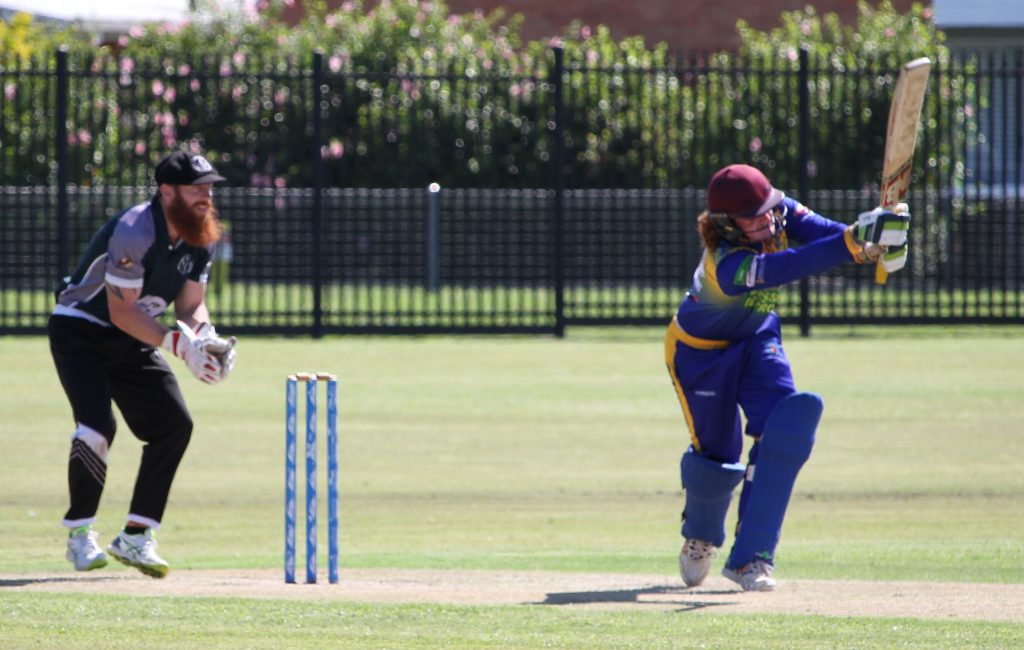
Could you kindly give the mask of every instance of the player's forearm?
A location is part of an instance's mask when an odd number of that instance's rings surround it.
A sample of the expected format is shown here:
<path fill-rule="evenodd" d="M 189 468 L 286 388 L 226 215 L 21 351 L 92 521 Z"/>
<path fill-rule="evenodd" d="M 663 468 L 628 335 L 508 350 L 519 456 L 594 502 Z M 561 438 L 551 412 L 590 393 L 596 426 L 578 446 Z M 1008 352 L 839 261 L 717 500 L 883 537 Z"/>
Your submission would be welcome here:
<path fill-rule="evenodd" d="M 795 218 L 788 222 L 786 229 L 791 242 L 795 241 L 800 243 L 811 242 L 830 236 L 841 233 L 847 228 L 846 224 L 834 221 L 813 212 L 809 212 L 805 216 Z"/>
<path fill-rule="evenodd" d="M 111 319 L 113 324 L 124 332 L 145 343 L 154 347 L 159 347 L 167 331 L 165 327 L 139 309 L 123 311 L 116 316 L 111 312 Z"/>
<path fill-rule="evenodd" d="M 182 321 L 195 329 L 199 323 L 212 323 L 210 315 L 205 302 L 205 285 L 199 282 L 189 280 L 185 283 L 174 301 L 175 314 L 178 320 Z"/>
<path fill-rule="evenodd" d="M 138 292 L 107 285 L 108 308 L 112 324 L 121 330 L 146 344 L 159 347 L 168 329 L 142 310 L 137 304 Z"/>
<path fill-rule="evenodd" d="M 176 304 L 175 314 L 177 319 L 184 322 L 194 329 L 201 323 L 211 323 L 211 317 L 205 303 L 201 303 L 193 308 L 185 308 L 179 309 Z"/>

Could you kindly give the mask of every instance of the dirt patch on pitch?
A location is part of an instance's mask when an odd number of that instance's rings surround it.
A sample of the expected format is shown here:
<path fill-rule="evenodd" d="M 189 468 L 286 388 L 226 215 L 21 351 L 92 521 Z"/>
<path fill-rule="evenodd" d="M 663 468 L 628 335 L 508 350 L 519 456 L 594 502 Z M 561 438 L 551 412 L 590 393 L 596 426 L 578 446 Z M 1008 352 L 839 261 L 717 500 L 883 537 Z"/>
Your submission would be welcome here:
<path fill-rule="evenodd" d="M 343 569 L 339 585 L 327 584 L 325 575 L 318 584 L 284 585 L 280 570 L 177 570 L 161 581 L 152 579 L 119 566 L 87 574 L 0 574 L 0 593 L 17 591 L 102 593 L 106 594 L 257 598 L 374 603 L 428 603 L 466 605 L 513 605 L 608 609 L 673 610 L 682 612 L 800 614 L 1024 622 L 1024 585 L 953 583 L 886 582 L 782 579 L 773 593 L 743 593 L 723 577 L 710 577 L 702 588 L 684 589 L 676 576 L 515 571 Z"/>

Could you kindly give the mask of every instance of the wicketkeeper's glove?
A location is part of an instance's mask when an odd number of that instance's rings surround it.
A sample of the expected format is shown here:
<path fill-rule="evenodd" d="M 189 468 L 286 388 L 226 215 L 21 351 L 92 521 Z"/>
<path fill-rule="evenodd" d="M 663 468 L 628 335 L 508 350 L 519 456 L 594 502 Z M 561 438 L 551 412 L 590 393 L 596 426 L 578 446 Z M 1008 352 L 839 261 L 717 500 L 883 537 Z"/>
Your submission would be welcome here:
<path fill-rule="evenodd" d="M 237 355 L 235 348 L 237 340 L 234 336 L 223 338 L 219 336 L 212 324 L 208 323 L 200 323 L 195 330 L 196 343 L 207 353 L 212 355 L 220 361 L 221 365 L 220 380 L 225 379 L 233 369 Z M 179 330 L 182 325 L 179 321 Z"/>
<path fill-rule="evenodd" d="M 217 384 L 223 377 L 223 367 L 220 360 L 208 352 L 204 350 L 192 331 L 186 325 L 183 329 L 167 331 L 160 347 L 183 360 L 190 371 L 199 380 L 209 384 Z"/>

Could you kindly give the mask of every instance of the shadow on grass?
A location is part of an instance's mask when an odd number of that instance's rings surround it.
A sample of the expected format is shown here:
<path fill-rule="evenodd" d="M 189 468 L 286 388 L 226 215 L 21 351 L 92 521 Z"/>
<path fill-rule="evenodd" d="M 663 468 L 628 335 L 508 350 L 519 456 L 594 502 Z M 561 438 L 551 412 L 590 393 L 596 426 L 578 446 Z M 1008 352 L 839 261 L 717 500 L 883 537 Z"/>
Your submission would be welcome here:
<path fill-rule="evenodd" d="M 38 584 L 81 583 L 93 583 L 108 582 L 122 580 L 123 578 L 119 576 L 48 576 L 35 578 L 31 577 L 11 579 L 0 579 L 0 589 L 23 587 Z"/>
<path fill-rule="evenodd" d="M 723 600 L 702 600 L 701 597 L 734 595 L 738 592 L 731 590 L 704 590 L 692 593 L 681 587 L 671 586 L 656 586 L 643 588 L 602 591 L 568 592 L 556 592 L 548 593 L 540 605 L 570 605 L 612 603 L 635 603 L 639 605 L 655 605 L 661 607 L 668 605 L 679 605 L 678 611 L 692 611 L 716 606 L 733 605 L 735 601 Z"/>

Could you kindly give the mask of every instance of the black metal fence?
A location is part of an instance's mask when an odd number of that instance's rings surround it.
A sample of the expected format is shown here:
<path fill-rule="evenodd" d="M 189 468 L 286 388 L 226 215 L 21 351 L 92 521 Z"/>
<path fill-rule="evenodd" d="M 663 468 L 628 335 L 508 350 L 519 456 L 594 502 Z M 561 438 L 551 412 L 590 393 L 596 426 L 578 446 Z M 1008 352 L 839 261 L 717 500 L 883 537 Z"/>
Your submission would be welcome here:
<path fill-rule="evenodd" d="M 423 78 L 332 72 L 318 55 L 309 71 L 222 74 L 218 71 L 76 69 L 61 55 L 52 69 L 0 71 L 0 333 L 43 332 L 54 288 L 100 223 L 124 207 L 149 197 L 152 164 L 167 148 L 197 146 L 208 152 L 230 181 L 215 196 L 230 229 L 230 255 L 215 264 L 208 298 L 220 329 L 231 332 L 563 332 L 568 325 L 661 324 L 671 317 L 701 253 L 694 225 L 707 179 L 721 164 L 739 160 L 762 166 L 782 188 L 822 213 L 847 222 L 877 202 L 877 191 L 862 179 L 878 173 L 886 112 L 893 69 L 836 74 L 802 59 L 799 69 L 717 67 L 701 61 L 673 70 L 592 69 L 565 65 L 555 50 L 548 75 L 491 78 L 448 76 Z M 974 57 L 933 69 L 912 190 L 911 261 L 882 288 L 873 284 L 871 269 L 849 265 L 783 291 L 779 312 L 808 330 L 813 323 L 1022 323 L 1023 70 L 1020 56 Z M 723 113 L 716 106 L 743 94 L 736 89 L 762 90 Z M 606 107 L 608 85 L 619 88 L 616 107 Z M 686 86 L 677 103 L 665 102 L 666 92 Z"/>

